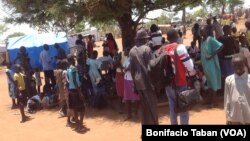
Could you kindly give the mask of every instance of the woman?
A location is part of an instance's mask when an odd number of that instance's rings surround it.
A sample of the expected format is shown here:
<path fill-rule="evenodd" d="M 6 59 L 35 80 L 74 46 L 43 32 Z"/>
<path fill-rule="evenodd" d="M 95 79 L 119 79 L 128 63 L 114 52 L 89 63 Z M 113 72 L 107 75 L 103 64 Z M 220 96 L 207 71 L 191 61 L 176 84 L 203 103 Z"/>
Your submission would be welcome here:
<path fill-rule="evenodd" d="M 114 52 L 117 52 L 118 51 L 118 47 L 116 42 L 112 34 L 113 33 L 109 33 L 107 37 L 107 44 L 111 58 L 112 57 L 114 56 Z"/>
<path fill-rule="evenodd" d="M 211 97 L 208 102 L 210 108 L 217 105 L 216 100 L 216 95 L 218 90 L 221 89 L 221 72 L 218 58 L 217 54 L 222 50 L 223 46 L 222 44 L 212 37 L 208 36 L 208 29 L 206 25 L 202 30 L 203 41 L 201 47 L 201 60 L 205 75 L 207 79 L 207 83 L 208 87 L 211 92 Z"/>

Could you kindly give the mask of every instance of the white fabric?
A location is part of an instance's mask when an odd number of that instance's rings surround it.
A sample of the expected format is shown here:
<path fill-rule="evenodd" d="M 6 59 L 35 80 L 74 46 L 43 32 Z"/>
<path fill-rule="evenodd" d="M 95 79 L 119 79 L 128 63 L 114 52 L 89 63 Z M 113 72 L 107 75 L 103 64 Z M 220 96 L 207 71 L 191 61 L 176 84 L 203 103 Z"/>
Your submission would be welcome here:
<path fill-rule="evenodd" d="M 151 35 L 151 37 L 153 48 L 154 46 L 158 46 L 162 45 L 162 36 L 160 32 L 158 30 L 157 32 L 153 32 Z"/>
<path fill-rule="evenodd" d="M 52 60 L 49 54 L 49 51 L 43 50 L 40 54 L 40 62 L 42 63 L 43 69 L 44 70 L 53 70 L 52 61 Z"/>
<path fill-rule="evenodd" d="M 249 75 L 246 73 L 245 73 L 240 76 L 239 76 L 235 74 L 228 76 L 225 81 L 224 103 L 224 108 L 226 115 L 226 117 L 227 121 L 234 122 L 239 122 L 243 124 L 250 123 L 250 75 Z"/>

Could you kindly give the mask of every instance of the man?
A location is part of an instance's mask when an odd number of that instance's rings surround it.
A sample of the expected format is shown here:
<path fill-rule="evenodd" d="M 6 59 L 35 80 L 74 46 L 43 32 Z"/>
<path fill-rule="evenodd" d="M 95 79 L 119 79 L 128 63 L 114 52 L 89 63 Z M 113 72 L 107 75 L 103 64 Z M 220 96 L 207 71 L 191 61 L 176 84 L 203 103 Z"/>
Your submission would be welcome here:
<path fill-rule="evenodd" d="M 187 90 L 188 85 L 186 77 L 186 74 L 187 70 L 190 75 L 194 75 L 195 74 L 194 67 L 193 63 L 189 56 L 185 46 L 181 44 L 177 44 L 178 36 L 177 30 L 171 29 L 167 32 L 167 38 L 170 43 L 170 44 L 164 47 L 166 54 L 170 55 L 171 59 L 172 60 L 173 60 L 172 64 L 174 64 L 175 72 L 175 80 L 176 90 L 177 92 L 181 92 L 185 90 Z M 176 96 L 175 90 L 173 90 L 173 88 L 168 86 L 167 88 L 166 86 L 166 93 L 168 97 L 169 103 L 170 115 L 170 119 L 171 125 L 173 125 L 178 124 L 177 119 L 177 114 L 174 110 L 175 106 Z M 189 113 L 187 112 L 182 112 L 184 113 L 180 113 L 180 124 L 185 124 L 185 125 L 189 123 Z"/>
<path fill-rule="evenodd" d="M 42 64 L 43 69 L 45 78 L 45 82 L 49 83 L 51 80 L 52 84 L 53 88 L 56 84 L 55 76 L 54 75 L 52 63 L 52 59 L 49 54 L 49 47 L 46 43 L 44 46 L 44 50 L 40 53 L 40 61 Z"/>
<path fill-rule="evenodd" d="M 234 54 L 232 61 L 235 72 L 235 74 L 233 74 L 227 77 L 225 81 L 224 103 L 224 108 L 226 116 L 227 124 L 231 125 L 235 125 L 250 124 L 250 104 L 249 106 L 250 100 L 250 76 L 245 70 L 247 60 L 246 59 L 242 54 L 236 54 L 235 56 Z"/>
<path fill-rule="evenodd" d="M 58 43 L 57 42 L 54 46 L 57 50 L 57 54 L 56 59 L 58 60 L 62 60 L 67 58 L 66 54 L 63 48 L 62 49 Z"/>
<path fill-rule="evenodd" d="M 129 55 L 131 60 L 131 72 L 135 87 L 134 89 L 136 93 L 140 95 L 141 100 L 142 114 L 142 124 L 146 125 L 150 124 L 152 125 L 156 125 L 158 124 L 158 120 L 157 105 L 156 95 L 150 82 L 147 69 L 148 64 L 152 57 L 152 53 L 150 47 L 146 45 L 149 37 L 146 31 L 144 30 L 139 30 L 136 35 L 136 40 L 135 38 L 136 45 L 131 50 Z"/>
<path fill-rule="evenodd" d="M 223 32 L 222 28 L 220 24 L 217 20 L 216 16 L 214 17 L 213 18 L 213 27 L 215 34 L 216 39 L 218 39 L 223 36 Z"/>
<path fill-rule="evenodd" d="M 17 56 L 13 62 L 13 64 L 16 64 L 16 61 L 19 60 L 20 62 L 21 67 L 24 69 L 25 75 L 28 75 L 30 70 L 32 69 L 30 63 L 30 59 L 27 52 L 26 48 L 23 46 L 21 46 L 20 49 L 19 54 L 18 52 Z"/>

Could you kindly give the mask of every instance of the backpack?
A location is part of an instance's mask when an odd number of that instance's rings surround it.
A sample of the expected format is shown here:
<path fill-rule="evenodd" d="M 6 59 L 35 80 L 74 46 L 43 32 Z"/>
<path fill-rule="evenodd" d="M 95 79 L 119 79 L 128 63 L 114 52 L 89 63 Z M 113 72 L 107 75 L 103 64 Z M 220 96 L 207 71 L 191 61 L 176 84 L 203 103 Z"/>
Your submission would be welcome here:
<path fill-rule="evenodd" d="M 174 77 L 174 73 L 173 68 L 171 62 L 171 57 L 168 55 L 163 51 L 158 52 L 157 50 L 158 53 L 155 53 L 153 59 L 151 59 L 148 65 L 148 73 L 151 83 L 154 87 L 155 88 L 159 90 L 166 87 L 167 86 L 171 85 L 171 83 Z"/>

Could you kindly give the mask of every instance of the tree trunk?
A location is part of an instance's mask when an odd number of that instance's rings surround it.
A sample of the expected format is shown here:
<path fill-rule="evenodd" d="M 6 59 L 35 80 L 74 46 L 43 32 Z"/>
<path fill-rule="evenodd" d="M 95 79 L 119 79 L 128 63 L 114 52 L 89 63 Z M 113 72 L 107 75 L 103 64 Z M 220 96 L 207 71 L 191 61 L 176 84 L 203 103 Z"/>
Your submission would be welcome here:
<path fill-rule="evenodd" d="M 134 39 L 136 34 L 137 24 L 135 24 L 135 23 L 132 19 L 132 15 L 130 14 L 125 14 L 120 17 L 118 18 L 117 19 L 121 32 L 122 36 L 122 46 L 123 50 L 126 48 L 131 48 L 133 47 L 135 42 Z"/>
<path fill-rule="evenodd" d="M 230 8 L 231 14 L 234 14 L 234 8 L 235 6 L 234 5 L 230 5 Z"/>
<path fill-rule="evenodd" d="M 182 11 L 183 13 L 182 18 L 182 22 L 185 23 L 186 23 L 186 9 L 185 7 Z"/>
<path fill-rule="evenodd" d="M 222 8 L 221 15 L 224 15 L 225 13 L 225 5 L 223 5 Z"/>

